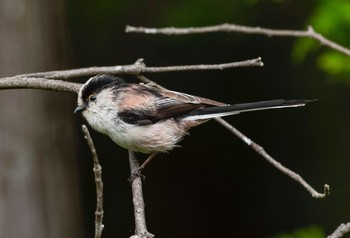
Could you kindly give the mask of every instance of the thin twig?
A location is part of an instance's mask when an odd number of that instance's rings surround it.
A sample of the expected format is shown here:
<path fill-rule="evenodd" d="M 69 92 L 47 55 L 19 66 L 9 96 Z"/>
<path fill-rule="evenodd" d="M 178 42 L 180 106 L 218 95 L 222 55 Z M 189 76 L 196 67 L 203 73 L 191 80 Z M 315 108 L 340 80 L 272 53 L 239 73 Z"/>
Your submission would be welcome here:
<path fill-rule="evenodd" d="M 183 65 L 181 66 L 151 67 L 147 67 L 142 59 L 138 59 L 133 65 L 127 65 L 104 67 L 94 67 L 75 69 L 43 72 L 19 75 L 11 77 L 0 78 L 0 89 L 11 89 L 28 88 L 39 89 L 77 93 L 82 85 L 78 83 L 66 82 L 61 80 L 83 76 L 91 76 L 99 74 L 122 74 L 139 75 L 143 73 L 160 73 L 169 72 L 209 70 L 221 70 L 230 68 L 245 67 L 263 66 L 263 63 L 260 57 L 257 58 L 243 61 L 218 64 Z"/>
<path fill-rule="evenodd" d="M 337 229 L 330 235 L 326 237 L 328 238 L 339 238 L 346 234 L 350 232 L 350 222 L 349 222 L 345 224 L 343 223 L 337 227 Z"/>
<path fill-rule="evenodd" d="M 279 30 L 266 28 L 245 26 L 233 24 L 229 24 L 225 23 L 225 24 L 216 25 L 212 26 L 198 27 L 176 28 L 175 27 L 157 28 L 136 27 L 132 26 L 126 26 L 125 32 L 130 33 L 158 34 L 173 35 L 196 34 L 206 33 L 221 32 L 236 32 L 248 34 L 254 34 L 265 35 L 270 37 L 274 36 L 283 37 L 305 37 L 313 39 L 321 43 L 322 44 L 340 52 L 346 55 L 350 56 L 350 49 L 340 45 L 326 38 L 319 33 L 315 32 L 315 30 L 310 25 L 307 30 L 303 31 L 295 30 Z"/>
<path fill-rule="evenodd" d="M 93 159 L 94 166 L 93 169 L 95 177 L 96 191 L 96 201 L 95 222 L 95 238 L 101 238 L 104 226 L 103 223 L 103 217 L 104 213 L 103 208 L 103 189 L 102 172 L 102 168 L 99 162 L 96 150 L 88 129 L 85 125 L 82 125 L 82 129 L 85 135 L 85 139 L 86 139 L 91 151 Z"/>
<path fill-rule="evenodd" d="M 146 224 L 145 213 L 145 206 L 143 197 L 142 186 L 142 180 L 140 176 L 135 176 L 131 181 L 134 208 L 135 224 L 135 235 L 131 237 L 134 238 L 152 238 L 155 236 L 154 235 L 148 232 Z M 135 158 L 135 153 L 129 150 L 129 161 L 131 174 L 133 174 L 138 170 L 140 166 L 138 161 L 136 157 Z"/>
<path fill-rule="evenodd" d="M 97 74 L 122 74 L 137 75 L 143 73 L 163 73 L 167 72 L 188 71 L 218 70 L 228 69 L 229 68 L 246 67 L 263 66 L 263 62 L 259 56 L 258 58 L 235 62 L 224 63 L 220 64 L 210 64 L 188 65 L 172 66 L 150 67 L 146 66 L 143 59 L 139 59 L 133 64 L 127 65 L 96 67 L 81 68 L 77 69 L 42 72 L 21 75 L 19 76 L 34 77 L 43 77 L 53 79 L 66 79 L 75 77 L 96 75 Z"/>
<path fill-rule="evenodd" d="M 253 149 L 266 160 L 270 163 L 280 171 L 293 179 L 299 183 L 310 193 L 312 197 L 317 198 L 323 198 L 328 195 L 329 195 L 330 191 L 330 189 L 329 185 L 325 184 L 324 187 L 324 192 L 322 193 L 317 192 L 317 191 L 308 184 L 300 175 L 289 169 L 285 167 L 270 156 L 261 146 L 256 143 L 239 131 L 234 127 L 221 118 L 215 118 L 217 122 L 218 122 L 244 142 Z"/>

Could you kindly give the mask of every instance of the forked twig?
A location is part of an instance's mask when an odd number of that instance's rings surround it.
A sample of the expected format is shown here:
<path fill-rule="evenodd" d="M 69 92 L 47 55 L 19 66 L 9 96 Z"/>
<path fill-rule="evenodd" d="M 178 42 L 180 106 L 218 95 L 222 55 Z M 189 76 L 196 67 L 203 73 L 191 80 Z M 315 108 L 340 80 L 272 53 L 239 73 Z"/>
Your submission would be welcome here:
<path fill-rule="evenodd" d="M 312 26 L 308 26 L 307 30 L 303 31 L 297 30 L 280 30 L 258 27 L 253 27 L 245 26 L 234 24 L 229 24 L 225 23 L 225 24 L 216 25 L 212 26 L 196 27 L 178 28 L 174 27 L 158 28 L 150 28 L 142 27 L 126 26 L 125 32 L 130 33 L 158 34 L 171 35 L 177 35 L 198 34 L 218 32 L 235 32 L 247 34 L 254 34 L 265 35 L 270 37 L 274 36 L 283 37 L 304 37 L 313 39 L 317 41 L 323 45 L 327 46 L 344 54 L 350 56 L 350 49 L 340 45 L 328 39 L 315 31 Z"/>
<path fill-rule="evenodd" d="M 92 154 L 94 166 L 93 169 L 95 177 L 96 191 L 96 201 L 95 222 L 95 238 L 101 238 L 104 226 L 103 223 L 103 217 L 104 213 L 103 208 L 103 190 L 102 171 L 102 167 L 100 166 L 96 150 L 88 129 L 85 125 L 82 125 L 82 129 L 85 135 L 85 139 L 86 139 Z"/>
<path fill-rule="evenodd" d="M 314 188 L 313 188 L 298 174 L 282 165 L 282 164 L 278 162 L 274 159 L 258 144 L 253 141 L 238 130 L 230 124 L 223 119 L 221 118 L 215 118 L 218 123 L 219 123 L 235 135 L 253 149 L 266 160 L 280 171 L 293 179 L 299 183 L 310 193 L 312 197 L 317 198 L 323 198 L 328 195 L 329 195 L 330 191 L 330 189 L 329 185 L 325 184 L 324 187 L 324 192 L 322 193 L 317 192 Z"/>

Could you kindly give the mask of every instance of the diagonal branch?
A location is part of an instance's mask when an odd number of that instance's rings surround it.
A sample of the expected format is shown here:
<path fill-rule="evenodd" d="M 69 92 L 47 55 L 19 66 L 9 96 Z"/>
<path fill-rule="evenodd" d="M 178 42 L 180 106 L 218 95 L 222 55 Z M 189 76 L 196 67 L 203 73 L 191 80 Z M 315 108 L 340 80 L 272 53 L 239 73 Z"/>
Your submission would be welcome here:
<path fill-rule="evenodd" d="M 197 27 L 177 28 L 173 27 L 159 28 L 150 28 L 142 27 L 126 26 L 125 32 L 130 33 L 158 34 L 171 35 L 199 34 L 207 33 L 220 32 L 235 32 L 247 34 L 252 34 L 265 35 L 270 37 L 274 36 L 281 37 L 304 37 L 313 39 L 319 42 L 323 45 L 327 46 L 346 55 L 350 56 L 350 49 L 340 45 L 330 40 L 318 33 L 310 26 L 305 31 L 295 30 L 279 30 L 266 28 L 245 26 L 233 24 L 229 24 L 225 23 L 225 24 L 201 27 Z"/>
<path fill-rule="evenodd" d="M 330 235 L 326 237 L 328 238 L 339 238 L 346 234 L 350 232 L 350 222 L 349 222 L 345 224 L 343 223 L 337 227 L 337 229 Z"/>
<path fill-rule="evenodd" d="M 323 198 L 328 195 L 329 195 L 330 191 L 329 185 L 325 184 L 324 187 L 324 192 L 322 193 L 317 192 L 314 188 L 313 188 L 298 174 L 282 165 L 282 164 L 278 162 L 274 159 L 259 145 L 250 139 L 231 125 L 224 120 L 220 118 L 215 118 L 218 123 L 219 123 L 244 142 L 253 149 L 266 160 L 280 171 L 293 179 L 300 184 L 310 193 L 312 197 L 317 198 Z"/>

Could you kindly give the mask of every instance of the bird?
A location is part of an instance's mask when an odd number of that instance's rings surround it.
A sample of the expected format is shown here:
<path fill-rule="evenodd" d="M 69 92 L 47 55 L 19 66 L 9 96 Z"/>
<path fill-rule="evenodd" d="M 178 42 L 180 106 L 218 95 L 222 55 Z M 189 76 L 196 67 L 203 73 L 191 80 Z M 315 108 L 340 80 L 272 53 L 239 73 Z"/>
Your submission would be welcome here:
<path fill-rule="evenodd" d="M 151 154 L 148 158 L 140 167 L 139 171 L 145 167 L 145 165 L 159 153 L 167 152 L 179 146 L 178 144 L 188 133 L 191 128 L 202 124 L 213 118 L 235 115 L 240 113 L 261 110 L 304 106 L 313 100 L 296 99 L 292 100 L 286 100 L 282 99 L 262 101 L 247 103 L 229 104 L 209 99 L 180 92 L 169 90 L 152 83 L 129 83 L 122 79 L 113 75 L 103 74 L 92 77 L 83 84 L 79 91 L 77 101 L 77 106 L 74 112 L 81 113 L 91 127 L 97 131 L 110 137 L 115 143 L 124 148 L 136 152 Z"/>

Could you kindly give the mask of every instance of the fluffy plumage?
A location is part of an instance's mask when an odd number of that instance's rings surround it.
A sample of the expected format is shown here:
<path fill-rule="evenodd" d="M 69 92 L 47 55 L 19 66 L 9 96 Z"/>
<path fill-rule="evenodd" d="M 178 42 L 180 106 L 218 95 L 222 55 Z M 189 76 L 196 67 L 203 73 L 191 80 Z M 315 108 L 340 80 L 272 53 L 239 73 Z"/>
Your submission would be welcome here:
<path fill-rule="evenodd" d="M 75 112 L 81 112 L 91 126 L 95 129 L 109 136 L 116 143 L 123 147 L 137 152 L 150 153 L 166 152 L 174 148 L 182 139 L 190 128 L 201 124 L 212 118 L 237 114 L 243 112 L 279 108 L 304 106 L 308 101 L 304 100 L 274 100 L 250 103 L 236 104 L 231 105 L 200 97 L 187 94 L 159 88 L 152 85 L 136 84 L 127 83 L 120 79 L 110 75 L 100 75 L 90 78 L 81 88 L 78 97 L 78 105 Z"/>

